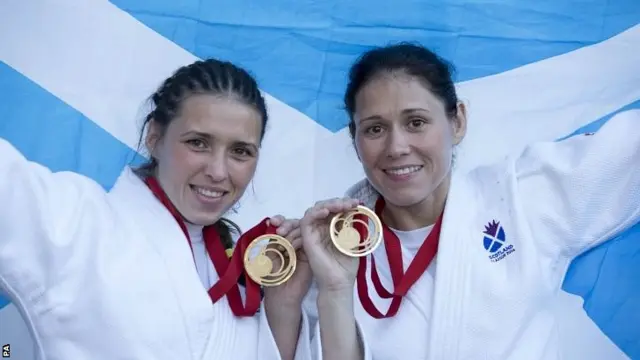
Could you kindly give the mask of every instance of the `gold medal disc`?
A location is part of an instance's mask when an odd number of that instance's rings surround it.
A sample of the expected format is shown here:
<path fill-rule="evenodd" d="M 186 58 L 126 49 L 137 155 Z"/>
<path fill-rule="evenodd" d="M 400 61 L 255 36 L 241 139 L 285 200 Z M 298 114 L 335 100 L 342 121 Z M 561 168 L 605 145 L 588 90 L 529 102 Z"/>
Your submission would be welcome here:
<path fill-rule="evenodd" d="M 382 223 L 376 214 L 369 208 L 359 205 L 356 209 L 335 215 L 332 219 L 330 225 L 330 237 L 335 247 L 344 254 L 351 257 L 363 257 L 373 252 L 379 246 L 382 241 Z M 366 238 L 362 239 L 358 231 L 353 226 L 357 223 L 362 224 L 367 230 Z M 359 215 L 363 215 L 368 218 L 366 222 L 355 218 Z"/>
<path fill-rule="evenodd" d="M 267 234 L 258 237 L 252 241 L 246 250 L 244 256 L 244 267 L 247 274 L 252 280 L 261 285 L 267 287 L 280 285 L 287 281 L 294 273 L 296 268 L 296 252 L 288 240 L 281 236 L 273 234 Z"/>

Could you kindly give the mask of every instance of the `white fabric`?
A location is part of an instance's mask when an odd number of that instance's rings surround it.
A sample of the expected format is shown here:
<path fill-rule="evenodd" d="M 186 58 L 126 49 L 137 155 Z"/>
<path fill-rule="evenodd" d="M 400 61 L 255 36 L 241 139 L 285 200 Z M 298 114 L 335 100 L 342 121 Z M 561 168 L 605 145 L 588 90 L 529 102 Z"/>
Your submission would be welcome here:
<path fill-rule="evenodd" d="M 403 264 L 405 271 L 415 256 L 420 247 L 433 228 L 433 225 L 413 230 L 405 231 L 390 228 L 399 239 L 401 244 L 403 257 Z M 436 255 L 427 269 L 428 276 L 435 277 L 435 274 L 437 259 Z M 431 293 L 432 289 L 428 292 Z"/>
<path fill-rule="evenodd" d="M 356 315 L 374 360 L 400 359 L 459 360 L 547 360 L 562 359 L 562 335 L 559 331 L 556 303 L 567 267 L 573 258 L 621 232 L 640 220 L 640 109 L 614 115 L 595 135 L 579 135 L 560 142 L 545 142 L 529 146 L 519 155 L 494 165 L 478 168 L 468 173 L 454 175 L 442 225 L 435 285 L 432 276 L 423 276 L 410 291 L 395 318 L 378 320 L 371 318 L 361 307 L 356 294 Z M 485 226 L 493 220 L 499 223 L 505 233 L 504 256 L 489 253 L 483 245 Z M 378 195 L 367 181 L 363 180 L 348 191 L 349 196 L 360 199 L 372 208 Z M 384 251 L 381 246 L 374 254 L 379 273 L 387 286 L 391 283 Z M 388 301 L 380 300 L 370 284 L 372 299 L 381 310 L 388 308 Z M 315 321 L 312 305 L 308 298 L 311 322 Z M 433 285 L 435 289 L 432 305 L 429 290 Z"/>
<path fill-rule="evenodd" d="M 129 169 L 125 170 L 112 190 L 108 193 L 90 179 L 71 172 L 52 173 L 49 169 L 28 161 L 7 142 L 0 139 L 0 233 L 0 288 L 9 295 L 29 325 L 41 359 L 106 359 L 232 359 L 236 360 L 281 359 L 267 322 L 264 308 L 254 317 L 238 318 L 233 315 L 225 299 L 212 305 L 203 283 L 210 284 L 218 279 L 210 264 L 198 263 L 204 278 L 199 278 L 190 249 L 178 224 L 139 178 Z M 311 358 L 310 331 L 307 318 L 304 316 L 296 355 L 299 360 Z M 202 255 L 203 250 L 196 246 L 196 253 Z"/>
<path fill-rule="evenodd" d="M 212 262 L 206 249 L 203 237 L 203 227 L 187 223 L 186 225 L 192 245 L 195 264 L 201 282 L 205 288 L 209 288 L 214 284 L 218 277 Z"/>

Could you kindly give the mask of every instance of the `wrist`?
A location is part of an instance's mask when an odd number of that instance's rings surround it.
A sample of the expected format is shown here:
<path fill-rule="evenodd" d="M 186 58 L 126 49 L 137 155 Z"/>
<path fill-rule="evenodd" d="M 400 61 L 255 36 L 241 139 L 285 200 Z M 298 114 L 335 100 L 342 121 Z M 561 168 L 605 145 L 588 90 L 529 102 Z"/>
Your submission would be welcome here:
<path fill-rule="evenodd" d="M 265 289 L 264 294 L 263 302 L 265 306 L 270 308 L 277 309 L 285 309 L 300 308 L 305 297 L 293 296 L 284 296 L 276 290 L 274 291 L 271 289 Z"/>
<path fill-rule="evenodd" d="M 318 319 L 320 330 L 320 336 L 322 340 L 322 358 L 359 359 L 363 358 L 364 349 L 355 317 L 354 308 L 354 299 L 353 288 L 348 291 L 339 291 L 341 292 L 329 291 L 319 292 L 317 300 L 318 312 Z"/>
<path fill-rule="evenodd" d="M 268 305 L 265 301 L 264 307 L 265 315 L 269 324 L 272 329 L 282 327 L 293 328 L 297 329 L 302 321 L 302 311 L 301 307 L 287 307 L 275 304 Z"/>
<path fill-rule="evenodd" d="M 298 341 L 302 327 L 303 321 L 303 317 L 301 305 L 295 306 L 288 306 L 278 303 L 275 298 L 273 301 L 267 301 L 265 296 L 265 300 L 263 304 L 265 317 L 274 339 L 282 359 L 293 359 L 295 355 Z"/>
<path fill-rule="evenodd" d="M 280 302 L 276 299 L 270 300 L 265 296 L 264 303 L 264 307 L 267 314 L 278 314 L 278 316 L 283 314 L 292 316 L 301 314 L 302 312 L 301 302 Z"/>
<path fill-rule="evenodd" d="M 353 299 L 354 297 L 352 289 L 343 289 L 337 290 L 319 289 L 317 300 L 317 304 L 318 308 L 334 308 L 353 309 Z"/>
<path fill-rule="evenodd" d="M 341 284 L 324 284 L 319 281 L 316 284 L 318 290 L 318 294 L 321 294 L 329 296 L 338 296 L 342 297 L 347 296 L 352 296 L 354 289 L 355 282 L 348 282 Z"/>

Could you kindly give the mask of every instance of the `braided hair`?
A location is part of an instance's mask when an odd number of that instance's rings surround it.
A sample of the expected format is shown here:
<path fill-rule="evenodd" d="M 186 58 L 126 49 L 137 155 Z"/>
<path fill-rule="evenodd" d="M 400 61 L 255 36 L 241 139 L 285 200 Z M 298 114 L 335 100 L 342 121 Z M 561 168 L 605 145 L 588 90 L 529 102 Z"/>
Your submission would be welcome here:
<path fill-rule="evenodd" d="M 152 120 L 160 127 L 162 137 L 170 124 L 178 115 L 185 100 L 190 96 L 197 94 L 208 94 L 228 96 L 245 103 L 255 108 L 261 116 L 262 124 L 260 136 L 260 140 L 264 138 L 268 117 L 265 99 L 260 91 L 256 81 L 247 71 L 229 62 L 212 59 L 198 61 L 180 68 L 170 77 L 166 79 L 150 97 L 153 108 L 144 120 L 139 142 L 142 143 L 144 130 Z M 233 221 L 221 217 L 214 225 L 226 249 L 233 247 L 232 232 L 240 235 L 240 229 Z M 153 176 L 159 163 L 152 155 L 149 160 L 134 171 L 141 177 Z"/>

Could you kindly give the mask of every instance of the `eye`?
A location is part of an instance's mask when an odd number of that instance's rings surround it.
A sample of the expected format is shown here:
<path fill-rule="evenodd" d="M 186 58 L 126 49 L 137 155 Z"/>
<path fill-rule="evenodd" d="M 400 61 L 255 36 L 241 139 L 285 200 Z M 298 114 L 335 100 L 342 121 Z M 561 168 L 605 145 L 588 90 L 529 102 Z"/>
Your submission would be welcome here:
<path fill-rule="evenodd" d="M 234 148 L 232 151 L 235 155 L 243 157 L 249 157 L 253 156 L 253 153 L 248 149 L 241 147 L 237 147 L 239 148 Z"/>
<path fill-rule="evenodd" d="M 187 140 L 186 143 L 190 145 L 192 147 L 199 150 L 206 149 L 207 145 L 205 141 L 201 139 L 190 139 L 192 140 Z"/>
<path fill-rule="evenodd" d="M 412 118 L 411 120 L 410 118 L 409 125 L 408 123 L 410 129 L 414 129 L 415 130 L 424 127 L 427 123 L 424 119 L 418 118 Z"/>
<path fill-rule="evenodd" d="M 378 125 L 374 125 L 365 129 L 365 133 L 371 135 L 379 135 L 383 130 L 382 126 Z"/>

